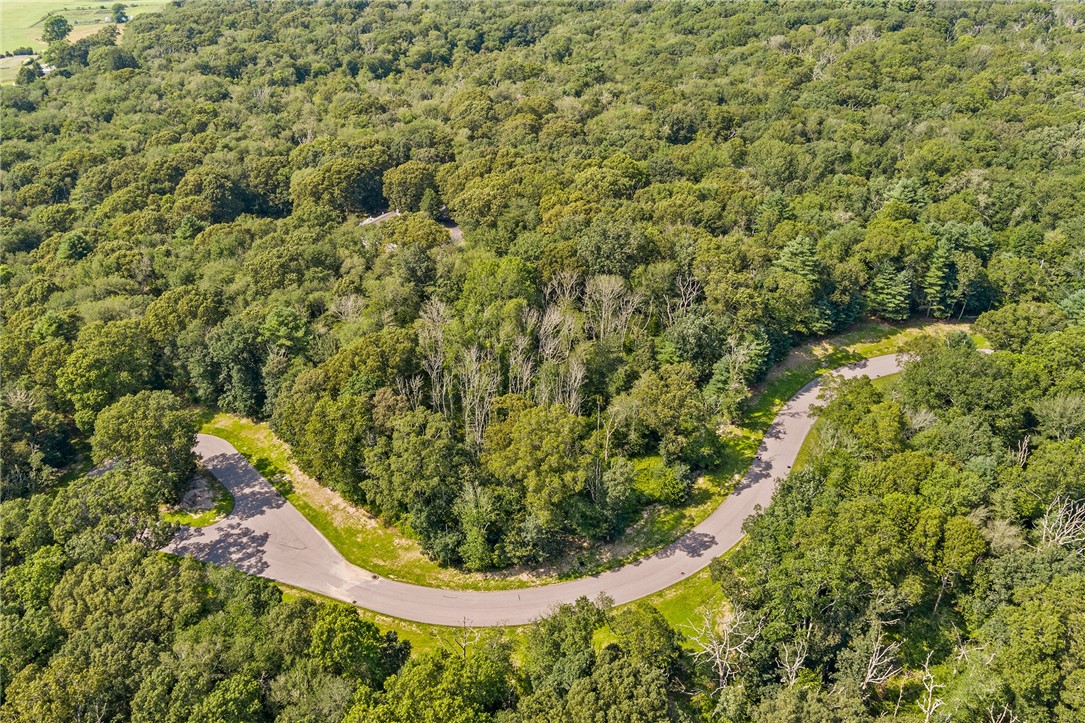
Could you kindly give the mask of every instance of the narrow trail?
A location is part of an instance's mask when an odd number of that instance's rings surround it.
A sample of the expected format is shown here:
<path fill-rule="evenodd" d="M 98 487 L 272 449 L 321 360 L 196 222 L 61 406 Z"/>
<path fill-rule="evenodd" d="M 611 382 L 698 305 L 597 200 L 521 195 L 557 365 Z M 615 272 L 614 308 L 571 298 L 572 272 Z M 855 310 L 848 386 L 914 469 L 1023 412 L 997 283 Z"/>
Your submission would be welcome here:
<path fill-rule="evenodd" d="M 814 422 L 809 408 L 816 401 L 819 381 L 809 383 L 784 405 L 765 435 L 756 458 L 734 492 L 701 524 L 661 551 L 614 570 L 566 582 L 506 591 L 474 591 L 448 590 L 388 580 L 350 563 L 223 438 L 199 434 L 195 450 L 206 466 L 236 499 L 234 509 L 226 519 L 205 528 L 184 528 L 164 551 L 238 569 L 395 617 L 429 624 L 490 626 L 526 624 L 547 613 L 554 605 L 606 593 L 618 604 L 630 602 L 670 586 L 699 571 L 742 539 L 742 523 L 760 507 L 769 505 L 778 479 L 788 474 Z M 880 378 L 900 371 L 896 355 L 886 355 L 842 367 L 835 372 L 846 377 Z"/>

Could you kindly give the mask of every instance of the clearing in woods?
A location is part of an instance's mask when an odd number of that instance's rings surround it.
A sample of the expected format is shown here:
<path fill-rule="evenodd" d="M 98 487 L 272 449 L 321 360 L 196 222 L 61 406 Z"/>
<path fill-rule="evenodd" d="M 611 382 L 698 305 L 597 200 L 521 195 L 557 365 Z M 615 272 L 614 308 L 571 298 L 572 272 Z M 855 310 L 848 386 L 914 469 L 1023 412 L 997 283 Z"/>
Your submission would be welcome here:
<path fill-rule="evenodd" d="M 45 19 L 51 14 L 57 14 L 67 19 L 73 28 L 68 40 L 74 41 L 92 34 L 104 26 L 113 22 L 110 9 L 115 2 L 81 2 L 70 0 L 3 0 L 0 4 L 0 52 L 10 52 L 20 47 L 30 47 L 38 53 L 46 48 L 40 37 Z M 126 7 L 126 13 L 131 17 L 158 10 L 166 4 L 163 0 L 128 0 L 123 3 Z M 3 68 L 7 69 L 11 59 L 4 59 Z"/>

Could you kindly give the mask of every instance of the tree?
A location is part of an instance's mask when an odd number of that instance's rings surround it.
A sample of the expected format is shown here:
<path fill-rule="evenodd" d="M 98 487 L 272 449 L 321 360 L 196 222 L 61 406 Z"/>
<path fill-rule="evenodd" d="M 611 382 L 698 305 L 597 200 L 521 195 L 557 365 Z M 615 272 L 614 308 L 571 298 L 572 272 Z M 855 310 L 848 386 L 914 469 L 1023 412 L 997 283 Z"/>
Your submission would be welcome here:
<path fill-rule="evenodd" d="M 316 168 L 298 172 L 293 178 L 291 184 L 291 201 L 295 207 L 310 204 L 325 207 L 342 216 L 351 213 L 372 213 L 380 210 L 382 199 L 381 189 L 383 173 L 388 163 L 386 154 L 382 150 L 374 149 L 350 158 L 334 158 Z"/>
<path fill-rule="evenodd" d="M 708 467 L 715 463 L 719 441 L 709 422 L 710 410 L 696 384 L 696 372 L 690 364 L 663 365 L 658 372 L 648 371 L 640 377 L 630 393 L 638 405 L 639 419 L 660 441 L 659 447 L 664 459 L 682 461 L 692 466 Z"/>
<path fill-rule="evenodd" d="M 1085 575 L 1075 574 L 1057 578 L 1046 584 L 1022 589 L 1014 603 L 1000 609 L 983 634 L 985 639 L 998 643 L 992 664 L 1012 690 L 1018 704 L 1016 708 L 1025 719 L 1050 717 L 1053 710 L 1079 713 L 1081 709 L 1080 693 L 1074 689 L 1081 681 L 1085 663 L 1080 647 L 1073 644 L 1077 637 L 1072 631 L 1085 620 Z"/>
<path fill-rule="evenodd" d="M 261 712 L 260 683 L 244 673 L 229 678 L 217 684 L 208 696 L 198 704 L 189 719 L 193 723 L 246 723 L 257 719 Z"/>
<path fill-rule="evenodd" d="M 42 41 L 48 44 L 64 40 L 70 34 L 72 27 L 70 23 L 64 18 L 58 15 L 50 15 L 45 21 L 43 25 L 41 37 Z"/>
<path fill-rule="evenodd" d="M 987 551 L 987 544 L 974 524 L 965 517 L 955 516 L 946 521 L 943 534 L 942 547 L 935 571 L 939 575 L 941 586 L 933 609 L 937 610 L 946 589 L 955 581 L 970 575 L 979 557 Z"/>
<path fill-rule="evenodd" d="M 528 631 L 524 654 L 523 669 L 532 691 L 551 690 L 563 695 L 577 680 L 589 675 L 595 663 L 595 654 L 591 642 L 593 631 L 603 622 L 603 611 L 586 598 L 581 597 L 575 603 L 559 605 L 552 613 L 536 622 Z"/>
<path fill-rule="evenodd" d="M 137 320 L 107 322 L 96 322 L 85 327 L 81 332 L 71 355 L 57 373 L 57 387 L 74 407 L 76 424 L 84 431 L 91 431 L 98 412 L 123 396 L 135 393 L 146 386 L 150 379 L 153 361 L 150 347 Z"/>
<path fill-rule="evenodd" d="M 312 660 L 303 660 L 281 674 L 272 681 L 270 699 L 281 709 L 276 719 L 287 723 L 304 723 L 328 720 L 342 720 L 351 704 L 355 689 L 353 681 L 343 677 L 332 675 L 322 670 Z"/>
<path fill-rule="evenodd" d="M 954 284 L 953 275 L 952 254 L 945 244 L 939 243 L 931 257 L 927 270 L 922 277 L 921 290 L 927 309 L 928 316 L 943 318 L 949 315 L 949 297 Z"/>
<path fill-rule="evenodd" d="M 109 460 L 124 460 L 141 462 L 169 474 L 177 488 L 195 468 L 195 457 L 193 452 L 198 424 L 195 413 L 185 408 L 177 397 L 167 391 L 144 391 L 122 398 L 103 410 L 97 417 L 92 442 L 94 461 L 100 463 Z"/>
<path fill-rule="evenodd" d="M 233 179 L 217 168 L 201 166 L 188 171 L 178 184 L 175 191 L 178 203 L 174 210 L 176 212 L 181 209 L 205 221 L 220 223 L 232 220 L 243 211 L 245 206 L 242 191 Z"/>
<path fill-rule="evenodd" d="M 451 425 L 435 412 L 419 409 L 393 419 L 391 439 L 384 437 L 364 454 L 370 477 L 363 484 L 367 499 L 390 520 L 407 522 L 427 552 L 438 560 L 449 562 L 455 559 L 460 537 L 449 530 L 453 515 L 452 508 L 460 491 L 460 465 L 463 455 L 462 447 L 454 441 Z M 483 516 L 476 521 L 482 525 L 486 516 L 478 505 L 485 505 L 482 499 L 472 496 L 472 506 L 464 509 L 476 510 Z"/>
<path fill-rule="evenodd" d="M 391 208 L 405 212 L 423 211 L 422 202 L 427 192 L 436 192 L 436 184 L 434 170 L 430 165 L 412 159 L 399 166 L 385 171 L 383 178 L 383 193 Z M 434 201 L 427 201 L 431 211 Z"/>
<path fill-rule="evenodd" d="M 1053 304 L 1034 302 L 1021 302 L 1008 304 L 998 309 L 985 312 L 977 318 L 974 327 L 977 332 L 985 336 L 995 349 L 1020 352 L 1034 336 L 1064 329 L 1067 325 L 1067 319 L 1063 311 Z"/>
<path fill-rule="evenodd" d="M 129 19 L 126 13 L 127 6 L 122 3 L 114 3 L 111 7 L 110 12 L 114 22 L 119 24 L 125 22 Z"/>
<path fill-rule="evenodd" d="M 152 548 L 163 545 L 172 537 L 174 529 L 168 524 L 160 522 L 159 506 L 175 502 L 177 497 L 174 482 L 166 473 L 137 462 L 115 468 L 98 475 L 88 475 L 69 484 L 58 493 L 48 511 L 48 523 L 55 541 L 63 545 L 67 554 L 74 559 L 92 561 L 98 559 L 116 544 L 137 541 Z"/>
<path fill-rule="evenodd" d="M 325 604 L 319 610 L 311 634 L 310 655 L 326 670 L 334 674 L 352 677 L 372 687 L 379 687 L 389 675 L 393 674 L 403 665 L 410 653 L 409 643 L 399 641 L 395 633 L 382 634 L 374 624 L 361 618 L 355 608 L 340 604 Z"/>
<path fill-rule="evenodd" d="M 613 660 L 600 663 L 595 667 L 590 676 L 578 679 L 571 686 L 565 700 L 564 713 L 569 721 L 595 721 L 639 723 L 664 723 L 675 720 L 669 702 L 664 674 L 656 668 L 639 663 L 625 656 L 614 656 Z"/>
<path fill-rule="evenodd" d="M 679 663 L 683 656 L 681 645 L 682 636 L 674 630 L 658 610 L 644 602 L 639 602 L 623 609 L 611 618 L 610 626 L 617 633 L 620 645 L 632 663 L 658 671 L 668 676 L 677 673 Z"/>
<path fill-rule="evenodd" d="M 563 508 L 569 499 L 583 490 L 586 481 L 585 464 L 581 458 L 580 441 L 583 428 L 582 420 L 558 406 L 541 407 L 535 406 L 511 412 L 505 420 L 494 423 L 487 429 L 481 459 L 491 473 L 503 483 L 516 485 L 524 489 L 526 509 L 546 528 L 559 528 L 563 521 Z"/>
<path fill-rule="evenodd" d="M 880 271 L 871 282 L 864 295 L 867 307 L 872 314 L 890 321 L 902 321 L 908 318 L 911 310 L 912 280 L 908 271 L 899 272 L 887 267 Z"/>
<path fill-rule="evenodd" d="M 490 718 L 477 694 L 478 687 L 471 674 L 469 663 L 451 654 L 441 652 L 425 654 L 411 660 L 400 673 L 389 680 L 384 695 L 362 695 L 345 719 L 344 723 L 465 723 L 484 723 Z"/>

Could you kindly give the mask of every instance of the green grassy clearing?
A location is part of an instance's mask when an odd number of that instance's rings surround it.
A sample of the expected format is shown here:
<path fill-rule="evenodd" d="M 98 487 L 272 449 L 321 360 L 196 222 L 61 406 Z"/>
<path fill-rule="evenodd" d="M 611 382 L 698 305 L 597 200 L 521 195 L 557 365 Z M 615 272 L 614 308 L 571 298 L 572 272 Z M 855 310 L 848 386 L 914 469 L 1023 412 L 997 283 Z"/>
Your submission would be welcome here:
<path fill-rule="evenodd" d="M 19 68 L 24 64 L 37 56 L 12 56 L 10 57 L 0 57 L 0 84 L 5 84 L 14 83 L 18 73 Z"/>
<path fill-rule="evenodd" d="M 211 490 L 214 501 L 214 507 L 201 513 L 189 512 L 179 508 L 173 511 L 169 511 L 163 514 L 163 520 L 177 524 L 192 527 L 204 527 L 215 523 L 229 515 L 234 505 L 234 500 L 225 487 L 209 473 L 204 472 L 201 475 Z"/>
<path fill-rule="evenodd" d="M 77 40 L 90 35 L 112 22 L 109 11 L 114 2 L 73 2 L 69 0 L 5 0 L 0 6 L 0 52 L 9 52 L 19 47 L 30 47 L 37 51 L 43 50 L 46 46 L 40 38 L 44 20 L 52 13 L 66 18 L 73 27 L 69 40 Z M 124 0 L 127 14 L 131 17 L 160 10 L 166 3 L 162 0 Z"/>
<path fill-rule="evenodd" d="M 670 587 L 634 602 L 615 607 L 612 614 L 617 613 L 631 605 L 646 602 L 659 611 L 672 627 L 686 635 L 688 631 L 688 625 L 700 617 L 700 609 L 721 602 L 724 596 L 718 585 L 712 581 L 709 569 L 705 569 Z M 598 649 L 610 643 L 617 642 L 617 635 L 610 627 L 604 626 L 594 631 L 593 642 Z"/>

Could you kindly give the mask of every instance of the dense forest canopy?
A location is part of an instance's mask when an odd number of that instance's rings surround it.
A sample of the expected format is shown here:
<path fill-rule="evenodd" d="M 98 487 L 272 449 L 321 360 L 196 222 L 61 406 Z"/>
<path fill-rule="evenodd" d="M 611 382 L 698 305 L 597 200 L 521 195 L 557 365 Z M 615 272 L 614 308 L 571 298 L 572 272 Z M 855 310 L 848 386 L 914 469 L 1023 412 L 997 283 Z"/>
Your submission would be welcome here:
<path fill-rule="evenodd" d="M 4 720 L 333 720 L 587 720 L 862 720 L 879 714 L 955 720 L 1082 720 L 1085 715 L 1081 547 L 1085 360 L 1085 12 L 1077 4 L 896 2 L 861 3 L 182 2 L 75 42 L 60 37 L 1 94 L 3 139 L 0 149 L 2 559 Z M 997 353 L 982 356 L 963 339 L 917 347 L 899 385 L 887 392 L 859 383 L 841 385 L 823 411 L 827 452 L 786 483 L 738 552 L 715 570 L 731 607 L 723 620 L 680 635 L 648 607 L 616 613 L 583 601 L 534 628 L 516 669 L 499 634 L 460 651 L 416 657 L 344 608 L 288 599 L 266 583 L 150 553 L 174 532 L 158 511 L 181 495 L 196 463 L 190 451 L 199 408 L 269 420 L 306 473 L 415 536 L 433 559 L 477 571 L 551 560 L 576 544 L 614 539 L 649 505 L 682 506 L 695 475 L 718 466 L 728 452 L 721 430 L 741 417 L 751 388 L 797 341 L 841 330 L 865 315 L 886 321 L 972 316 Z M 591 632 L 606 623 L 620 642 L 593 653 Z M 643 459 L 653 460 L 651 495 L 634 482 Z M 83 476 L 87 456 L 108 471 Z"/>

